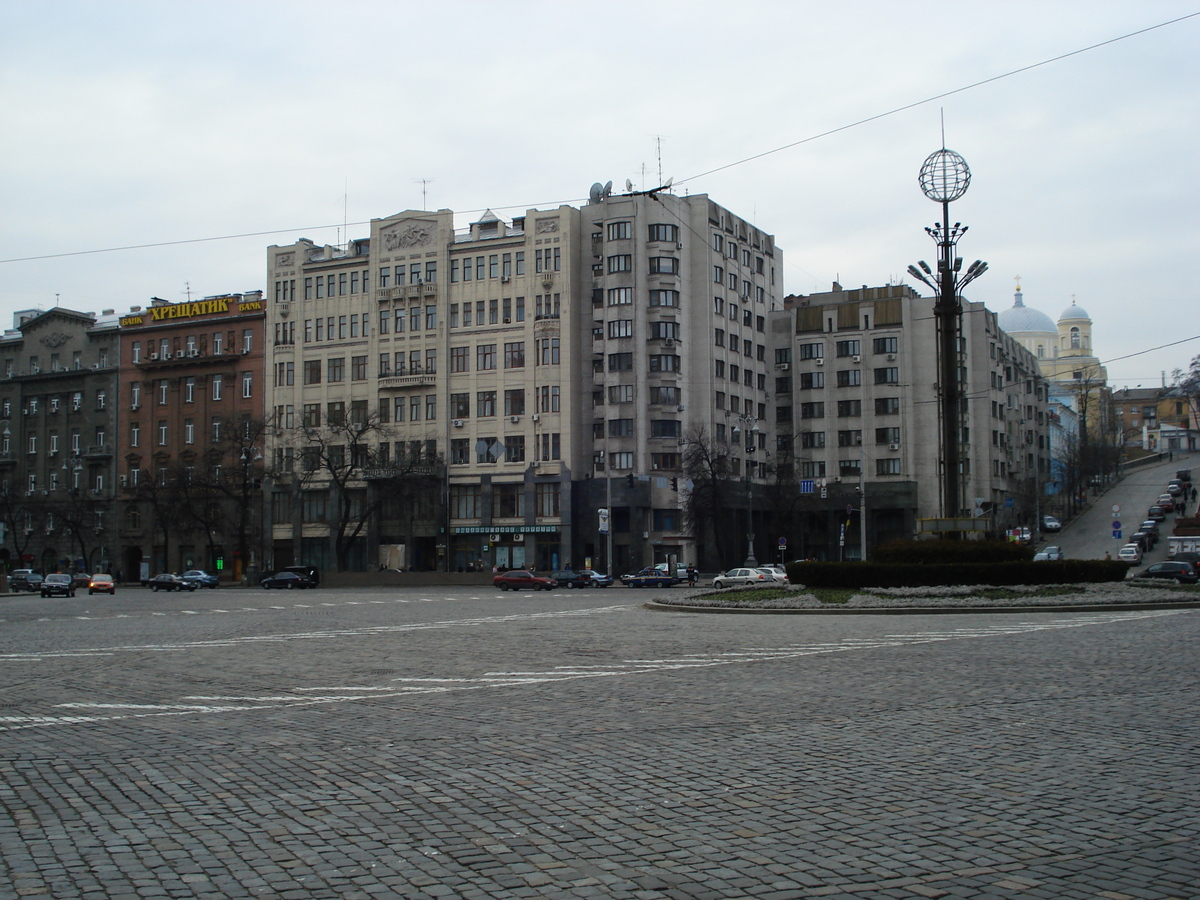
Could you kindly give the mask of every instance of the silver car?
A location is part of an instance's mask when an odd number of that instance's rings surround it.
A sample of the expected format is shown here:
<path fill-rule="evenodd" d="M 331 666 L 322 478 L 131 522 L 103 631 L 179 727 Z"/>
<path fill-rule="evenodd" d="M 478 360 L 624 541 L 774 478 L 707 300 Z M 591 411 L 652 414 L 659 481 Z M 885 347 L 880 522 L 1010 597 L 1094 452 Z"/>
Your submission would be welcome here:
<path fill-rule="evenodd" d="M 775 583 L 781 583 L 785 586 L 790 586 L 790 581 L 785 569 L 781 566 L 773 565 L 760 566 L 758 570 L 763 573 L 770 576 Z"/>
<path fill-rule="evenodd" d="M 740 567 L 732 569 L 725 573 L 714 577 L 711 585 L 715 588 L 723 588 L 740 585 L 753 584 L 761 585 L 770 581 L 770 577 L 758 569 Z"/>

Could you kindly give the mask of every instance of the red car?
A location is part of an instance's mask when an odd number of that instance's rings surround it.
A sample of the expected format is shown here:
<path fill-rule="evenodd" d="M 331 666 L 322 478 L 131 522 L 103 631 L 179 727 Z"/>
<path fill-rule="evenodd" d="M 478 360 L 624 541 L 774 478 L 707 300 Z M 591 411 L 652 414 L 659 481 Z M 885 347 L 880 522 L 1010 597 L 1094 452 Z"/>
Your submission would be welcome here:
<path fill-rule="evenodd" d="M 526 570 L 514 570 L 494 576 L 493 585 L 502 590 L 519 590 L 523 588 L 529 588 L 533 590 L 552 590 L 557 586 L 554 579 L 536 575 Z"/>

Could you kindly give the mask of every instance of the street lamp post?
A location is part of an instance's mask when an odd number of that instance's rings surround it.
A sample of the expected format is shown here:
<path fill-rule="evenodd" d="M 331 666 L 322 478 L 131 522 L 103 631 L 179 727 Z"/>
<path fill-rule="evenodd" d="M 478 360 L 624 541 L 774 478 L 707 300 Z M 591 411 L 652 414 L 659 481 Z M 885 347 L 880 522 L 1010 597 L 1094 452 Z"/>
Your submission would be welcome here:
<path fill-rule="evenodd" d="M 257 560 L 252 556 L 248 566 L 246 562 L 248 547 L 247 535 L 249 516 L 249 500 L 251 492 L 250 471 L 251 464 L 262 460 L 262 454 L 255 448 L 246 445 L 242 450 L 240 458 L 242 465 L 241 496 L 240 501 L 237 569 L 235 573 L 235 580 L 240 581 L 246 576 L 258 573 L 250 571 L 257 569 Z"/>
<path fill-rule="evenodd" d="M 755 442 L 758 431 L 757 419 L 753 415 L 745 414 L 737 417 L 746 433 L 746 451 L 747 455 L 745 476 L 747 485 L 747 530 L 748 552 L 743 565 L 748 568 L 757 568 L 758 563 L 754 553 L 753 504 L 753 483 L 751 474 L 756 448 Z M 732 432 L 736 441 L 740 435 L 740 430 L 735 426 Z"/>
<path fill-rule="evenodd" d="M 956 255 L 956 244 L 969 227 L 957 222 L 950 224 L 949 203 L 960 198 L 970 185 L 970 171 L 962 156 L 943 147 L 926 158 L 918 181 L 926 197 L 942 205 L 942 222 L 924 230 L 939 247 L 936 276 L 924 260 L 908 267 L 908 273 L 938 293 L 934 311 L 938 329 L 938 349 L 942 451 L 942 516 L 955 517 L 961 512 L 960 470 L 960 422 L 962 414 L 962 390 L 959 378 L 959 353 L 962 308 L 960 290 L 987 270 L 987 264 L 977 259 L 961 277 L 962 258 Z"/>

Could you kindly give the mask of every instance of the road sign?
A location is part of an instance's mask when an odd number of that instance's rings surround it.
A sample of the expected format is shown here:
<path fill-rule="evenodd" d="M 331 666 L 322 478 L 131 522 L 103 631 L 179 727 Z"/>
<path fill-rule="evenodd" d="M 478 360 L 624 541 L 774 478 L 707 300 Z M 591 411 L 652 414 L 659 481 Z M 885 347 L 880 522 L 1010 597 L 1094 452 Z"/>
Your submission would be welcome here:
<path fill-rule="evenodd" d="M 1115 514 L 1119 513 L 1121 508 L 1119 504 L 1114 504 L 1112 507 L 1112 512 Z"/>
<path fill-rule="evenodd" d="M 780 549 L 786 549 L 787 541 L 786 537 L 780 537 L 778 541 L 778 545 Z"/>
<path fill-rule="evenodd" d="M 1114 530 L 1118 530 L 1122 528 L 1120 520 L 1116 520 L 1114 519 L 1112 523 L 1112 527 Z"/>
<path fill-rule="evenodd" d="M 805 479 L 800 481 L 800 494 L 810 494 L 814 492 L 814 481 L 811 479 Z"/>
<path fill-rule="evenodd" d="M 853 513 L 854 509 L 852 505 L 853 504 L 848 504 L 846 508 L 846 511 L 847 515 L 851 515 Z"/>
<path fill-rule="evenodd" d="M 822 486 L 820 490 L 820 496 L 823 500 L 827 498 L 827 487 Z"/>
<path fill-rule="evenodd" d="M 1112 535 L 1114 539 L 1122 539 L 1122 531 L 1119 529 L 1113 529 Z"/>

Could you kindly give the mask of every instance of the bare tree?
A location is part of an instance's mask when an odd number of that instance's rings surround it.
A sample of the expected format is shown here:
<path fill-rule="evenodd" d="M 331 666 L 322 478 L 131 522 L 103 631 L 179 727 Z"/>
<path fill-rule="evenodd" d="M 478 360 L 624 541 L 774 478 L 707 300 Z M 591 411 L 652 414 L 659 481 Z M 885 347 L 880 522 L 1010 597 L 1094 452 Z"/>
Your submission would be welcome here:
<path fill-rule="evenodd" d="M 377 516 L 384 499 L 383 491 L 369 491 L 364 476 L 366 470 L 383 464 L 378 444 L 381 438 L 391 437 L 391 431 L 381 423 L 378 415 L 365 413 L 334 418 L 322 427 L 301 428 L 299 485 L 323 484 L 328 488 L 327 517 L 330 527 L 331 546 L 337 571 L 348 569 L 351 550 L 357 540 L 364 535 L 371 520 Z"/>
<path fill-rule="evenodd" d="M 32 545 L 36 532 L 40 529 L 44 529 L 49 511 L 48 506 L 40 497 L 30 498 L 19 496 L 6 483 L 0 493 L 0 522 L 3 522 L 6 541 L 14 548 L 18 568 Z"/>
<path fill-rule="evenodd" d="M 701 567 L 723 567 L 732 556 L 740 530 L 727 528 L 733 497 L 731 458 L 727 448 L 710 437 L 706 428 L 701 425 L 693 428 L 683 437 L 683 471 L 693 484 L 684 504 L 685 524 L 695 539 Z M 709 560 L 707 551 L 710 547 L 715 549 L 716 561 Z"/>

